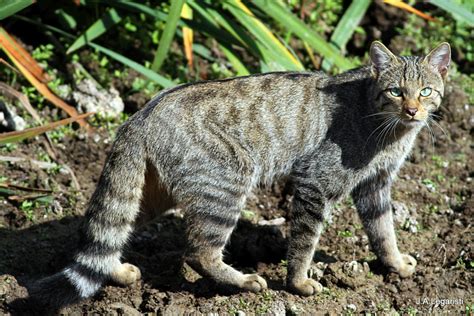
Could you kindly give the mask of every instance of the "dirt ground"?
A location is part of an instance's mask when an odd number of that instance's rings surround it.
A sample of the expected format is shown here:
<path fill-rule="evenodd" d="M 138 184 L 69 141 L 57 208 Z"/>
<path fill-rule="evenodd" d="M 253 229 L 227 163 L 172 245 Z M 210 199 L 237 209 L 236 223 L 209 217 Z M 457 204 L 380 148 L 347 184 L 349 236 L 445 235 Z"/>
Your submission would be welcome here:
<path fill-rule="evenodd" d="M 102 314 L 119 315 L 161 314 L 168 315 L 193 314 L 275 315 L 340 314 L 459 314 L 472 315 L 474 308 L 473 284 L 474 280 L 474 236 L 472 222 L 474 203 L 472 195 L 474 171 L 473 137 L 474 116 L 466 94 L 459 87 L 461 83 L 449 81 L 445 101 L 438 114 L 440 118 L 432 127 L 434 139 L 426 128 L 422 131 L 412 154 L 402 169 L 395 183 L 392 194 L 399 246 L 402 251 L 410 254 L 419 261 L 415 275 L 407 279 L 401 279 L 381 266 L 369 248 L 368 241 L 354 207 L 349 199 L 335 206 L 332 218 L 322 235 L 312 268 L 312 277 L 318 279 L 325 288 L 322 293 L 312 297 L 301 297 L 285 291 L 287 233 L 289 228 L 288 217 L 291 196 L 286 194 L 282 183 L 254 192 L 243 212 L 238 226 L 226 250 L 226 261 L 245 273 L 257 272 L 268 281 L 269 289 L 261 293 L 223 293 L 218 287 L 181 264 L 181 256 L 185 242 L 181 212 L 170 212 L 135 232 L 124 255 L 124 260 L 138 266 L 142 272 L 142 280 L 128 289 L 109 283 L 95 297 L 61 310 L 62 315 Z M 67 136 L 54 146 L 60 162 L 70 168 L 53 167 L 47 171 L 28 159 L 44 160 L 46 149 L 42 137 L 10 147 L 0 147 L 0 315 L 23 314 L 23 310 L 15 308 L 15 302 L 28 295 L 26 286 L 33 281 L 58 271 L 70 262 L 78 239 L 77 230 L 88 200 L 94 189 L 114 134 L 104 128 L 77 135 Z M 403 25 L 403 13 L 393 8 L 377 6 L 360 24 L 367 29 L 367 41 L 376 38 L 390 43 L 395 26 Z M 131 113 L 144 104 L 144 95 L 137 94 L 126 97 L 126 105 Z M 352 52 L 364 50 L 357 37 L 347 48 Z M 42 196 L 42 201 L 29 206 L 25 196 Z M 27 158 L 20 162 L 3 162 L 2 157 Z M 400 37 L 397 46 L 417 45 Z M 3 188 L 2 183 L 15 184 L 23 188 Z M 29 192 L 23 187 L 47 190 Z M 120 91 L 120 82 L 113 82 Z"/>
<path fill-rule="evenodd" d="M 99 314 L 134 315 L 153 313 L 171 315 L 200 313 L 281 315 L 286 314 L 357 314 L 361 312 L 386 314 L 397 311 L 401 314 L 466 312 L 473 309 L 473 235 L 472 218 L 474 210 L 472 194 L 473 163 L 472 138 L 474 116 L 466 96 L 455 82 L 450 82 L 438 123 L 443 130 L 433 125 L 434 143 L 427 129 L 423 130 L 412 155 L 403 167 L 394 186 L 393 195 L 398 238 L 401 250 L 414 256 L 418 260 L 417 272 L 413 277 L 403 280 L 383 269 L 369 249 L 367 238 L 350 200 L 336 205 L 332 218 L 323 235 L 314 260 L 313 277 L 320 280 L 324 287 L 323 293 L 312 297 L 302 297 L 285 292 L 284 281 L 286 273 L 285 249 L 288 226 L 287 216 L 291 197 L 283 193 L 282 183 L 254 193 L 242 214 L 242 218 L 227 248 L 226 261 L 244 272 L 257 272 L 268 280 L 269 289 L 261 293 L 222 293 L 214 284 L 202 279 L 187 266 L 182 267 L 180 259 L 184 243 L 182 213 L 171 212 L 135 232 L 124 256 L 125 260 L 139 266 L 144 278 L 129 289 L 110 284 L 106 286 L 93 298 L 62 310 L 65 315 Z M 63 169 L 46 171 L 28 162 L 0 163 L 0 175 L 8 182 L 32 188 L 51 190 L 45 194 L 53 199 L 30 207 L 17 199 L 26 193 L 20 190 L 18 195 L 1 191 L 0 204 L 0 314 L 15 314 L 11 303 L 27 294 L 26 285 L 33 280 L 55 272 L 67 265 L 74 252 L 77 236 L 76 231 L 86 204 L 97 181 L 113 137 L 105 130 L 92 130 L 90 135 L 68 136 L 55 146 L 60 161 L 73 170 L 81 189 L 75 189 L 70 173 Z M 2 156 L 32 158 L 40 156 L 44 146 L 36 139 L 1 152 Z"/>

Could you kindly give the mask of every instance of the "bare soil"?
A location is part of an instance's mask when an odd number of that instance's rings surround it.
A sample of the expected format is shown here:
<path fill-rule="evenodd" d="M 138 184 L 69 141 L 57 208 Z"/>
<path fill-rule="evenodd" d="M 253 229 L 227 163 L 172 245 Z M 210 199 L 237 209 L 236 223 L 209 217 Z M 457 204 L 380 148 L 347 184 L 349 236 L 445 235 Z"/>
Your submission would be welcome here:
<path fill-rule="evenodd" d="M 384 270 L 369 249 L 368 241 L 351 201 L 347 200 L 335 206 L 332 219 L 326 228 L 314 259 L 313 276 L 325 286 L 323 293 L 312 297 L 302 297 L 288 293 L 285 289 L 286 262 L 285 257 L 288 228 L 288 212 L 292 196 L 285 193 L 283 184 L 260 190 L 250 198 L 226 251 L 226 261 L 244 272 L 257 272 L 268 280 L 269 289 L 261 293 L 224 293 L 214 284 L 202 278 L 181 262 L 184 241 L 182 213 L 173 211 L 136 231 L 124 255 L 125 260 L 139 266 L 143 275 L 142 280 L 128 289 L 111 284 L 106 286 L 93 298 L 61 310 L 64 315 L 98 314 L 137 315 L 145 313 L 174 314 L 208 313 L 231 314 L 239 313 L 279 315 L 292 314 L 391 313 L 412 314 L 416 312 L 459 313 L 473 307 L 473 236 L 472 219 L 474 208 L 472 195 L 473 157 L 472 147 L 473 113 L 466 96 L 454 81 L 447 88 L 448 95 L 439 114 L 441 118 L 437 123 L 441 128 L 433 125 L 434 141 L 426 129 L 422 132 L 413 153 L 402 169 L 393 189 L 394 208 L 400 249 L 418 259 L 417 273 L 406 280 Z M 30 282 L 59 270 L 70 262 L 77 240 L 77 229 L 87 202 L 96 184 L 112 138 L 107 130 L 93 129 L 89 135 L 68 136 L 55 146 L 60 161 L 73 170 L 80 187 L 75 189 L 70 173 L 40 170 L 31 163 L 0 163 L 0 174 L 7 182 L 27 187 L 51 190 L 52 201 L 28 207 L 14 199 L 26 194 L 20 190 L 17 195 L 0 191 L 0 314 L 22 314 L 11 303 L 27 295 L 26 285 Z M 4 149 L 0 155 L 38 159 L 44 148 L 37 138 L 8 151 Z"/>

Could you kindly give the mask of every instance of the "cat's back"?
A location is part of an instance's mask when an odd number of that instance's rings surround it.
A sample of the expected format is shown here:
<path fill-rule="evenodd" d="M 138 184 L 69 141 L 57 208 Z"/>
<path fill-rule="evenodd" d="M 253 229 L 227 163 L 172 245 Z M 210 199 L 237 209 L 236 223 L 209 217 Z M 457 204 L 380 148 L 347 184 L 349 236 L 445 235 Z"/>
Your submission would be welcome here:
<path fill-rule="evenodd" d="M 327 76 L 321 72 L 275 72 L 220 80 L 205 81 L 181 85 L 164 91 L 159 94 L 150 101 L 146 110 L 160 116 L 178 113 L 181 118 L 186 115 L 193 115 L 195 119 L 201 115 L 210 114 L 218 112 L 251 110 L 253 106 L 273 105 L 281 111 L 289 108 L 293 104 L 308 104 L 314 96 L 315 88 L 323 83 Z"/>

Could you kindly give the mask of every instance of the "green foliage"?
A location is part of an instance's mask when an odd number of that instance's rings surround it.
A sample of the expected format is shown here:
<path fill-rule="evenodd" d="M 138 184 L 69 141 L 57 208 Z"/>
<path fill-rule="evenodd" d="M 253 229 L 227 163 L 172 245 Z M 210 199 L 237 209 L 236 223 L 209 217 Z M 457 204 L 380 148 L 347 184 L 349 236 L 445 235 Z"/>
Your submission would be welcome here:
<path fill-rule="evenodd" d="M 184 0 L 173 0 L 171 4 L 169 11 L 168 18 L 164 29 L 160 39 L 158 48 L 155 55 L 151 68 L 155 72 L 159 70 L 166 57 L 173 38 L 175 34 L 178 22 L 182 8 L 185 2 Z"/>
<path fill-rule="evenodd" d="M 48 61 L 53 56 L 54 52 L 53 53 L 54 46 L 51 44 L 48 44 L 44 45 L 40 45 L 34 49 L 32 53 L 32 57 L 37 61 L 41 62 L 42 61 Z"/>
<path fill-rule="evenodd" d="M 353 237 L 353 233 L 349 230 L 346 230 L 342 231 L 338 231 L 338 236 L 346 238 L 351 237 Z"/>
<path fill-rule="evenodd" d="M 85 33 L 76 39 L 73 44 L 71 44 L 66 53 L 69 54 L 85 45 L 87 43 L 102 35 L 109 29 L 116 24 L 120 22 L 122 18 L 114 8 L 111 8 L 106 11 L 103 16 L 89 27 L 85 32 Z"/>
<path fill-rule="evenodd" d="M 34 3 L 34 0 L 0 0 L 0 20 L 4 19 L 8 17 L 25 8 Z"/>

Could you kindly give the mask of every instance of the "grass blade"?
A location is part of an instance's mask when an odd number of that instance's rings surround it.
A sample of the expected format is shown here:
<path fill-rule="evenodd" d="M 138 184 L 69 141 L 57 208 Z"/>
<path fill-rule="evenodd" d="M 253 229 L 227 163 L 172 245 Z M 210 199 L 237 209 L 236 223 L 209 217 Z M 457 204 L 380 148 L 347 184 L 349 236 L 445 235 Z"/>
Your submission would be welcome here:
<path fill-rule="evenodd" d="M 320 36 L 312 30 L 304 23 L 276 1 L 262 0 L 251 0 L 257 7 L 282 25 L 282 26 L 291 31 L 302 40 L 307 42 L 312 48 L 332 63 L 334 63 L 340 70 L 345 70 L 353 67 L 352 63 L 341 55 L 340 52 L 328 43 Z"/>
<path fill-rule="evenodd" d="M 236 55 L 233 52 L 231 48 L 228 48 L 222 45 L 220 45 L 220 47 L 224 53 L 234 69 L 235 69 L 238 76 L 243 76 L 248 75 L 251 73 L 249 71 Z"/>
<path fill-rule="evenodd" d="M 268 51 L 272 56 L 271 61 L 279 64 L 279 65 L 284 68 L 279 70 L 303 70 L 304 68 L 300 61 L 285 47 L 263 23 L 257 18 L 254 15 L 240 0 L 227 0 L 225 3 L 225 8 L 229 10 L 234 16 L 257 40 L 259 42 L 265 46 Z"/>
<path fill-rule="evenodd" d="M 39 68 L 42 70 L 36 62 L 23 48 L 19 49 L 20 46 L 10 38 L 8 34 L 4 29 L 0 27 L 0 41 L 2 45 L 1 47 L 10 59 L 30 83 L 48 100 L 56 106 L 64 111 L 69 115 L 73 117 L 79 115 L 75 108 L 69 105 L 53 93 L 51 91 L 46 84 L 37 78 L 38 73 L 34 74 L 29 69 L 30 65 L 34 69 Z M 79 122 L 81 126 L 85 126 L 86 122 L 83 119 Z M 26 65 L 22 64 L 26 62 Z M 19 54 L 18 52 L 23 52 Z"/>
<path fill-rule="evenodd" d="M 344 51 L 347 43 L 350 39 L 356 27 L 357 27 L 364 16 L 372 0 L 353 0 L 351 4 L 348 8 L 343 15 L 329 41 L 336 46 L 339 50 Z"/>
<path fill-rule="evenodd" d="M 174 82 L 160 75 L 152 70 L 147 68 L 140 64 L 124 56 L 104 47 L 94 43 L 87 43 L 92 47 L 105 54 L 131 68 L 147 77 L 160 85 L 165 88 L 171 87 L 176 85 Z"/>
<path fill-rule="evenodd" d="M 347 43 L 352 36 L 354 31 L 364 16 L 372 0 L 353 0 L 348 8 L 343 15 L 341 19 L 338 23 L 335 30 L 330 39 L 330 43 L 338 49 L 339 51 L 344 52 Z M 331 62 L 325 59 L 323 62 L 322 67 L 325 70 L 329 70 L 331 66 Z"/>
<path fill-rule="evenodd" d="M 75 121 L 83 120 L 94 113 L 90 112 L 65 119 L 48 124 L 43 126 L 32 128 L 26 129 L 22 131 L 18 131 L 5 133 L 0 133 L 0 144 L 4 144 L 9 143 L 21 141 L 24 139 L 33 137 L 41 134 L 51 130 L 57 127 L 65 125 L 71 123 Z"/>
<path fill-rule="evenodd" d="M 0 20 L 4 19 L 27 7 L 35 2 L 35 0 L 3 0 L 1 1 L 0 2 Z"/>
<path fill-rule="evenodd" d="M 106 3 L 117 8 L 125 9 L 132 12 L 143 13 L 154 18 L 164 21 L 168 21 L 167 20 L 168 15 L 165 13 L 140 3 L 136 2 L 131 2 L 128 0 L 101 0 L 100 2 Z"/>
<path fill-rule="evenodd" d="M 474 25 L 474 13 L 467 7 L 454 1 L 438 0 L 430 0 L 429 2 L 448 12 L 454 16 L 456 18 L 458 18 L 472 26 Z"/>
<path fill-rule="evenodd" d="M 163 87 L 170 87 L 176 85 L 174 82 L 158 74 L 138 63 L 126 57 L 97 44 L 89 42 L 90 43 L 86 44 L 92 47 L 118 61 L 142 74 Z M 19 19 L 38 26 L 42 28 L 62 35 L 67 38 L 74 39 L 75 37 L 71 34 L 64 31 L 53 26 L 38 22 L 22 16 L 15 16 Z"/>
<path fill-rule="evenodd" d="M 170 10 L 166 24 L 162 35 L 159 42 L 158 48 L 155 55 L 151 68 L 153 71 L 157 72 L 160 68 L 165 59 L 169 49 L 171 43 L 176 32 L 176 28 L 178 23 L 185 0 L 172 0 Z"/>
<path fill-rule="evenodd" d="M 78 37 L 71 46 L 67 50 L 66 54 L 69 54 L 74 51 L 82 47 L 86 44 L 90 42 L 104 34 L 110 28 L 120 22 L 122 18 L 114 8 L 110 8 L 112 9 L 107 10 L 101 18 L 95 22 L 86 30 L 84 34 Z"/>
<path fill-rule="evenodd" d="M 37 79 L 41 82 L 45 83 L 49 81 L 49 79 L 47 75 L 44 71 L 28 52 L 12 37 L 8 33 L 8 32 L 0 26 L 0 46 L 11 55 L 20 63 Z"/>
<path fill-rule="evenodd" d="M 185 52 L 185 55 L 188 62 L 188 66 L 191 70 L 192 69 L 193 65 L 193 56 L 192 52 L 193 40 L 193 30 L 186 26 L 182 28 L 183 38 L 183 44 Z M 181 17 L 187 19 L 192 20 L 193 16 L 193 12 L 191 8 L 185 3 L 182 8 Z"/>
<path fill-rule="evenodd" d="M 58 17 L 59 21 L 63 27 L 67 27 L 68 28 L 71 30 L 75 30 L 77 26 L 77 23 L 74 17 L 62 9 L 57 9 L 55 12 L 55 13 Z"/>
<path fill-rule="evenodd" d="M 430 21 L 434 21 L 435 19 L 427 14 L 424 13 L 414 8 L 408 4 L 403 2 L 400 0 L 384 0 L 384 3 L 394 6 L 406 11 L 417 15 L 425 19 Z"/>

